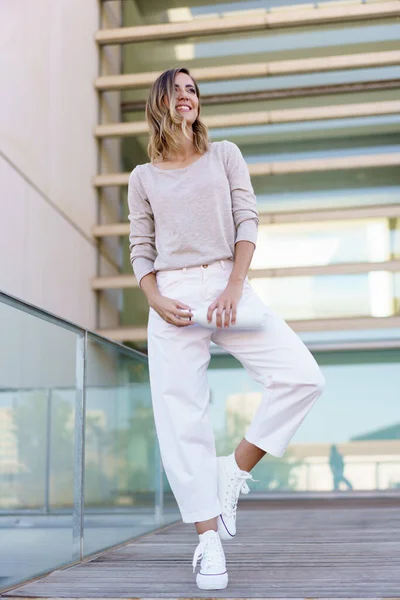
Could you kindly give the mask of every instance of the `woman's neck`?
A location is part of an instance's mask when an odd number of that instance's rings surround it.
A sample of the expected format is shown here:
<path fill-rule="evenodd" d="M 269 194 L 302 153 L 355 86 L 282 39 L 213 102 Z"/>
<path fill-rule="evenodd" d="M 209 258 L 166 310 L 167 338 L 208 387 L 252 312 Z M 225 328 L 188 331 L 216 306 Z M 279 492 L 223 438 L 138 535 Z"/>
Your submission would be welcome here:
<path fill-rule="evenodd" d="M 167 161 L 182 162 L 189 159 L 192 156 L 197 153 L 196 149 L 194 145 L 193 137 L 192 135 L 191 139 L 184 138 L 179 146 L 179 149 L 176 154 L 168 156 Z"/>

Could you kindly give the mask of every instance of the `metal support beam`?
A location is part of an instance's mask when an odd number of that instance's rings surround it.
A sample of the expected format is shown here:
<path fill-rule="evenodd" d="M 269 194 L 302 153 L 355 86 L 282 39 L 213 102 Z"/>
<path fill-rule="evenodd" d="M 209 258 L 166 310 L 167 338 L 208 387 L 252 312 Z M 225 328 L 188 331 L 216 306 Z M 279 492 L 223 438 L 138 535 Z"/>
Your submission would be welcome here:
<path fill-rule="evenodd" d="M 287 321 L 289 326 L 297 333 L 306 332 L 331 331 L 341 331 L 379 329 L 387 329 L 400 328 L 400 316 L 384 317 L 370 317 L 331 318 L 306 320 Z M 121 327 L 99 330 L 100 334 L 113 340 L 121 342 L 143 342 L 147 341 L 147 327 Z M 399 347 L 399 342 L 386 340 L 383 347 Z M 322 344 L 317 346 L 322 350 L 329 350 L 332 348 L 323 348 Z M 355 344 L 346 348 L 348 349 L 356 349 Z"/>
<path fill-rule="evenodd" d="M 323 171 L 346 170 L 366 168 L 391 167 L 400 165 L 400 153 L 383 153 L 379 154 L 367 154 L 358 156 L 350 155 L 352 156 L 329 157 L 272 162 L 252 163 L 248 164 L 249 172 L 251 176 L 257 176 L 259 175 L 268 176 L 295 173 L 299 173 Z M 93 183 L 95 187 L 128 186 L 130 172 L 124 173 L 114 173 L 97 175 L 93 179 Z"/>
<path fill-rule="evenodd" d="M 264 111 L 229 113 L 204 117 L 204 122 L 210 129 L 215 128 L 248 126 L 257 125 L 338 119 L 384 115 L 400 113 L 400 101 L 381 101 L 338 105 L 327 105 L 321 106 Z M 98 125 L 95 129 L 95 134 L 98 138 L 117 137 L 133 137 L 148 133 L 148 124 L 144 121 Z"/>
<path fill-rule="evenodd" d="M 222 35 L 234 33 L 238 35 L 254 32 L 291 27 L 318 26 L 337 23 L 344 24 L 356 21 L 388 19 L 400 16 L 400 0 L 369 4 L 365 3 L 330 6 L 328 2 L 309 9 L 309 5 L 301 5 L 293 6 L 291 10 L 278 10 L 271 12 L 252 14 L 220 18 L 198 19 L 192 21 L 107 29 L 98 31 L 95 38 L 98 44 L 103 45 L 182 39 L 189 37 L 203 37 Z"/>
<path fill-rule="evenodd" d="M 290 223 L 328 221 L 336 221 L 353 219 L 384 218 L 400 218 L 400 203 L 391 205 L 352 207 L 344 207 L 329 209 L 297 211 L 287 211 L 280 213 L 259 213 L 260 225 L 271 225 L 283 223 L 290 224 Z M 130 231 L 130 226 L 129 222 L 124 223 L 107 224 L 94 226 L 92 230 L 93 237 L 100 238 L 110 236 L 128 236 Z"/>
<path fill-rule="evenodd" d="M 303 276 L 334 275 L 359 274 L 379 271 L 394 272 L 400 272 L 400 260 L 387 260 L 389 261 L 328 264 L 302 266 L 282 267 L 253 270 L 249 271 L 249 279 L 266 278 L 296 277 Z M 136 279 L 133 274 L 119 274 L 121 275 L 96 277 L 92 279 L 92 290 L 98 290 L 138 288 L 138 284 Z"/>
<path fill-rule="evenodd" d="M 400 79 L 394 79 L 390 80 L 384 80 L 344 83 L 332 85 L 327 85 L 287 88 L 255 91 L 227 94 L 219 94 L 202 96 L 201 102 L 202 106 L 213 106 L 228 105 L 238 103 L 293 99 L 310 97 L 327 96 L 333 95 L 377 91 L 381 92 L 395 90 L 400 88 Z M 136 101 L 130 101 L 121 103 L 121 113 L 144 112 L 145 108 L 146 102 L 141 99 Z"/>
<path fill-rule="evenodd" d="M 216 81 L 243 79 L 323 72 L 390 66 L 400 64 L 400 51 L 383 51 L 381 52 L 362 53 L 347 55 L 341 55 L 301 59 L 275 61 L 194 68 L 190 70 L 197 82 Z M 96 89 L 100 91 L 111 90 L 149 88 L 162 71 L 106 76 L 97 78 L 95 84 Z"/>

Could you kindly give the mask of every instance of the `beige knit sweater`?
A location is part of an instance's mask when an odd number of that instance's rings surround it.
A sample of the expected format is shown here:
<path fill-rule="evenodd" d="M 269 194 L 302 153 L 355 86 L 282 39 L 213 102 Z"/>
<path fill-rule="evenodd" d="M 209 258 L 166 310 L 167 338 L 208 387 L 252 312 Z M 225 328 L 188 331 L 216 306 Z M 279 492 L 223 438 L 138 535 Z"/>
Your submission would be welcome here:
<path fill-rule="evenodd" d="M 161 169 L 149 162 L 135 167 L 129 176 L 128 198 L 130 229 L 129 242 L 131 263 L 138 283 L 147 273 L 201 265 L 224 259 L 233 259 L 235 242 L 246 240 L 256 244 L 258 223 L 256 200 L 247 165 L 238 146 L 230 140 L 210 142 L 208 151 L 188 166 L 169 170 Z"/>

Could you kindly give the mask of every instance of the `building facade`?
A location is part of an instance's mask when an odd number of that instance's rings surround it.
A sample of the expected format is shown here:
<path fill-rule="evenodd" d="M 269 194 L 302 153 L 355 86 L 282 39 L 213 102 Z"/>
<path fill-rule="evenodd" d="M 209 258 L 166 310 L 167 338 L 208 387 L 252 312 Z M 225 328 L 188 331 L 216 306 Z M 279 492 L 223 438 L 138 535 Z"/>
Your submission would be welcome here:
<path fill-rule="evenodd" d="M 155 77 L 168 67 L 189 67 L 201 87 L 203 116 L 213 141 L 228 139 L 238 144 L 248 164 L 260 214 L 259 239 L 250 272 L 251 282 L 258 294 L 284 317 L 314 353 L 327 379 L 326 391 L 298 433 L 279 475 L 275 462 L 265 460 L 264 489 L 324 491 L 335 488 L 331 454 L 335 445 L 357 490 L 394 489 L 400 485 L 399 391 L 400 387 L 400 102 L 399 98 L 400 50 L 399 1 L 330 1 L 307 4 L 294 0 L 253 0 L 219 3 L 202 0 L 181 4 L 173 0 L 80 2 L 76 0 L 14 3 L 6 0 L 0 7 L 5 53 L 0 66 L 9 93 L 1 99 L 1 204 L 6 218 L 0 221 L 2 290 L 135 348 L 146 350 L 147 301 L 135 281 L 129 259 L 127 185 L 130 170 L 147 161 L 148 128 L 143 115 L 148 89 Z M 213 420 L 221 447 L 228 448 L 243 433 L 261 392 L 237 363 L 213 346 L 210 374 Z"/>

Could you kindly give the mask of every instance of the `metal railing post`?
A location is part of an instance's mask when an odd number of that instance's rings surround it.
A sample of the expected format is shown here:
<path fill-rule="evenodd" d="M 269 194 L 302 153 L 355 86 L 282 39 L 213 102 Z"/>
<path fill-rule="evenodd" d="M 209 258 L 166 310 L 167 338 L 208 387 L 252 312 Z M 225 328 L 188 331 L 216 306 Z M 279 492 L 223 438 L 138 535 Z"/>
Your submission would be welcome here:
<path fill-rule="evenodd" d="M 44 508 L 44 513 L 49 515 L 50 509 L 50 482 L 51 460 L 51 440 L 52 408 L 52 390 L 51 388 L 47 390 L 46 407 L 46 451 L 45 474 Z"/>
<path fill-rule="evenodd" d="M 155 520 L 158 525 L 162 525 L 164 520 L 164 497 L 163 474 L 163 468 L 159 446 L 158 442 L 156 437 L 155 446 Z"/>
<path fill-rule="evenodd" d="M 74 477 L 73 528 L 73 536 L 72 557 L 73 561 L 80 561 L 83 559 L 84 523 L 84 489 L 85 467 L 85 433 L 86 411 L 86 362 L 87 340 L 87 331 L 77 336 L 76 353 L 76 389 L 75 412 L 74 435 Z"/>

